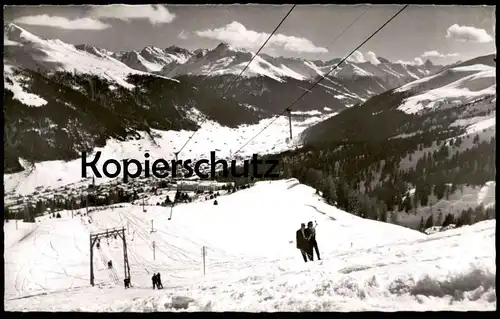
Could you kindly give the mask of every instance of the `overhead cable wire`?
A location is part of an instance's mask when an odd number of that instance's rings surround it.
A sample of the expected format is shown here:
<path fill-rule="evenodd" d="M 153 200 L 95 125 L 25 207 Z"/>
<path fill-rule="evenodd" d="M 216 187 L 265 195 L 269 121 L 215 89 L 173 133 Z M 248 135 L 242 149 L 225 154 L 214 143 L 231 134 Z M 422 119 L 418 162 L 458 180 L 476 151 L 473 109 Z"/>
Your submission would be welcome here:
<path fill-rule="evenodd" d="M 286 112 L 290 110 L 292 106 L 293 106 L 301 99 L 306 95 L 327 76 L 336 69 L 337 69 L 339 65 L 346 61 L 349 57 L 379 32 L 403 11 L 410 5 L 406 5 L 401 9 L 388 20 L 358 46 L 353 50 L 349 54 L 333 67 L 330 71 L 325 74 L 306 91 L 298 98 L 280 113 L 274 119 L 255 135 L 245 143 L 236 151 L 232 154 L 234 155 L 239 152 L 247 145 L 258 136 L 272 124 L 281 116 Z"/>
<path fill-rule="evenodd" d="M 355 19 L 345 28 L 325 47 L 328 48 L 335 42 L 346 32 L 360 19 L 371 9 L 371 6 L 367 6 L 367 8 Z"/>
<path fill-rule="evenodd" d="M 222 99 L 223 99 L 231 87 L 236 81 L 238 77 L 240 77 L 243 73 L 257 56 L 267 43 L 280 27 L 288 17 L 297 5 L 293 5 L 286 15 L 282 18 L 280 22 L 255 54 L 250 60 L 247 64 L 238 75 L 236 75 L 234 79 L 227 88 L 222 95 Z M 179 151 L 175 152 L 176 160 L 181 151 L 182 151 L 191 140 L 198 131 L 197 129 L 193 133 L 179 150 Z M 175 197 L 172 204 L 168 220 L 172 220 L 173 209 L 176 203 Z M 209 119 L 207 118 L 201 123 L 200 127 Z"/>
<path fill-rule="evenodd" d="M 346 32 L 360 19 L 371 9 L 371 6 L 367 6 L 367 8 L 355 19 L 345 28 L 326 46 L 324 47 L 328 49 L 334 43 Z M 291 116 L 291 115 L 292 114 L 288 115 Z M 303 89 L 306 90 L 308 89 Z"/>
<path fill-rule="evenodd" d="M 280 27 L 288 17 L 297 5 L 293 5 L 292 7 L 269 36 L 256 53 L 250 60 L 238 75 L 235 76 L 233 80 L 224 92 L 222 96 L 223 100 L 225 96 L 229 91 L 229 90 L 236 81 L 243 73 L 257 56 L 267 43 Z M 197 130 L 193 132 L 193 133 L 179 150 L 179 151 L 175 152 L 176 156 L 182 151 L 191 140 L 198 131 L 199 130 Z M 200 127 L 209 119 L 207 118 L 201 123 Z"/>

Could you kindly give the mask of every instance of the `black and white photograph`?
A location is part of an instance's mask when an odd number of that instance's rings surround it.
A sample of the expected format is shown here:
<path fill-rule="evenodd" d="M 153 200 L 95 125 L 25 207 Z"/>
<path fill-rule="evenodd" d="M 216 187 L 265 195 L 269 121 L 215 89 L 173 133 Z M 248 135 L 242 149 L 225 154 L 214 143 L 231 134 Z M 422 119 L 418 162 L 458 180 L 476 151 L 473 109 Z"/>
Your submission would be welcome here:
<path fill-rule="evenodd" d="M 496 169 L 496 5 L 339 4 L 110 4 L 94 5 L 9 5 L 3 7 L 4 32 L 3 59 L 4 81 L 4 309 L 8 312 L 247 312 L 305 312 L 496 311 L 496 287 L 495 209 Z"/>

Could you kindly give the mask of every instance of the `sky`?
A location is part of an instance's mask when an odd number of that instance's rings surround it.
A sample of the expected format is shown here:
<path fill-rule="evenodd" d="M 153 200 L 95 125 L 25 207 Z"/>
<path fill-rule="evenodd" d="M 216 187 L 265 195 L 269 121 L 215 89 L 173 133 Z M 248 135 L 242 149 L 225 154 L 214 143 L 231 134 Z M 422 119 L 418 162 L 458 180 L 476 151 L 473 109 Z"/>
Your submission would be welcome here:
<path fill-rule="evenodd" d="M 212 49 L 223 41 L 235 47 L 255 51 L 263 44 L 292 6 L 286 5 L 155 5 L 122 5 L 84 6 L 4 6 L 4 23 L 14 23 L 28 31 L 44 38 L 57 38 L 65 42 L 75 44 L 88 44 L 113 51 L 140 50 L 148 45 L 164 48 L 174 45 L 191 50 L 202 48 Z M 495 39 L 495 8 L 491 6 L 423 6 L 411 5 L 364 45 L 350 58 L 361 62 L 381 57 L 391 60 L 417 64 L 429 59 L 433 62 L 441 64 L 453 63 L 496 52 Z M 271 55 L 326 60 L 346 56 L 403 7 L 399 5 L 297 5 L 262 51 Z"/>

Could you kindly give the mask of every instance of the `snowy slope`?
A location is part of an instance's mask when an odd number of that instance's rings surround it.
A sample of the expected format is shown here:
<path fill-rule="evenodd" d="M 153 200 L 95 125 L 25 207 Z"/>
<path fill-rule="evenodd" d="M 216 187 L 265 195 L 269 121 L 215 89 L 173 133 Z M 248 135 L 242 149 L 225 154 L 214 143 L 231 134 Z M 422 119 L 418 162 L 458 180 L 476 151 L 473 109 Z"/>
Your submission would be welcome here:
<path fill-rule="evenodd" d="M 4 88 L 12 92 L 14 96 L 14 99 L 18 100 L 25 105 L 29 106 L 38 107 L 45 105 L 48 102 L 41 97 L 35 94 L 26 91 L 22 83 L 25 79 L 22 75 L 18 75 L 14 74 L 14 68 L 8 64 L 4 64 Z"/>
<path fill-rule="evenodd" d="M 250 157 L 254 154 L 261 154 L 277 153 L 299 145 L 294 141 L 287 143 L 286 140 L 289 136 L 288 118 L 282 116 L 234 156 L 232 154 L 270 123 L 271 119 L 263 119 L 259 124 L 241 126 L 235 129 L 224 127 L 211 121 L 206 121 L 179 155 L 179 159 L 190 159 L 194 161 L 201 158 L 210 158 L 210 151 L 216 151 L 217 158 L 227 158 L 231 160 L 240 157 Z M 48 161 L 34 164 L 32 168 L 18 173 L 4 174 L 4 181 L 6 194 L 12 193 L 25 195 L 33 193 L 39 187 L 56 188 L 82 181 L 81 170 L 81 159 L 71 161 Z M 130 158 L 142 160 L 146 151 L 150 153 L 150 161 L 160 158 L 168 160 L 175 159 L 174 152 L 180 149 L 193 133 L 192 131 L 165 131 L 153 130 L 155 137 L 153 141 L 147 133 L 142 133 L 142 139 L 126 141 L 108 140 L 105 147 L 93 150 L 102 152 L 100 163 L 111 158 L 119 160 Z M 321 116 L 311 116 L 304 121 L 292 121 L 294 136 L 296 136 L 309 126 L 336 114 L 329 114 Z M 98 183 L 110 181 L 104 177 L 95 181 Z M 87 176 L 93 176 L 90 168 Z M 26 165 L 25 169 L 31 167 Z M 94 154 L 88 157 L 93 158 Z"/>
<path fill-rule="evenodd" d="M 495 221 L 489 221 L 429 236 L 397 226 L 359 218 L 322 203 L 313 190 L 293 180 L 257 183 L 254 187 L 218 198 L 219 206 L 213 206 L 211 201 L 176 206 L 172 220 L 167 220 L 168 208 L 153 206 L 143 212 L 142 207 L 128 206 L 91 213 L 93 222 L 89 225 L 86 218 L 62 211 L 62 219 L 43 218 L 33 225 L 11 222 L 4 225 L 5 239 L 5 310 L 75 311 L 169 311 L 185 307 L 190 311 L 303 311 L 488 310 L 496 308 L 495 287 Z M 124 291 L 121 243 L 113 238 L 101 239 L 101 250 L 95 250 L 96 288 L 89 287 L 89 271 L 88 232 L 122 226 L 127 228 L 128 251 L 133 288 Z M 318 222 L 318 242 L 324 261 L 304 264 L 295 246 L 294 237 L 299 224 L 314 219 Z M 152 272 L 161 272 L 164 291 L 151 290 Z M 202 271 L 201 248 L 207 246 L 206 275 Z M 105 269 L 106 260 L 113 260 L 114 270 Z M 154 260 L 152 248 L 153 240 L 156 248 Z M 262 201 L 271 194 L 273 201 Z"/>
<path fill-rule="evenodd" d="M 405 100 L 403 104 L 397 108 L 409 114 L 416 113 L 424 109 L 431 109 L 437 107 L 447 107 L 465 103 L 486 96 L 496 94 L 496 67 L 483 64 L 474 64 L 476 65 L 459 66 L 453 67 L 434 75 L 411 82 L 397 89 L 396 92 L 412 91 L 413 95 Z"/>
<path fill-rule="evenodd" d="M 4 29 L 4 38 L 8 41 L 4 43 L 4 64 L 7 64 L 28 69 L 39 72 L 67 71 L 73 73 L 94 74 L 128 88 L 133 88 L 134 86 L 126 81 L 127 75 L 132 74 L 145 74 L 144 73 L 129 67 L 116 59 L 109 56 L 104 50 L 86 46 L 87 51 L 77 49 L 74 45 L 68 44 L 57 39 L 53 40 L 46 40 L 30 33 L 14 24 L 10 23 Z"/>

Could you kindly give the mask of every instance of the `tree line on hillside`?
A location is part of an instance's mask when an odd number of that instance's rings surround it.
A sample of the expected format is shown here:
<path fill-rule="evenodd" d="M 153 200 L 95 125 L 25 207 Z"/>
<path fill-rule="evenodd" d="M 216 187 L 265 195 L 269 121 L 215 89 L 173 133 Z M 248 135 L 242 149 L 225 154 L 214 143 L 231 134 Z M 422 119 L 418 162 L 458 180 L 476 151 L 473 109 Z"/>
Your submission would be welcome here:
<path fill-rule="evenodd" d="M 445 216 L 440 212 L 437 217 L 437 218 L 432 214 L 427 217 L 427 219 L 421 218 L 418 230 L 423 231 L 431 227 L 436 226 L 440 226 L 445 227 L 451 225 L 455 225 L 456 228 L 461 227 L 467 225 L 471 225 L 477 222 L 485 220 L 496 219 L 495 206 L 489 207 L 485 209 L 483 205 L 480 205 L 475 208 L 470 207 L 461 211 L 459 215 L 456 216 L 450 213 L 446 214 Z"/>
<path fill-rule="evenodd" d="M 417 207 L 432 205 L 431 194 L 438 199 L 449 198 L 456 190 L 465 186 L 482 186 L 486 182 L 495 179 L 496 164 L 495 157 L 496 138 L 481 140 L 479 134 L 469 135 L 463 127 L 453 125 L 457 120 L 488 115 L 495 111 L 494 96 L 488 96 L 450 108 L 435 108 L 412 114 L 401 112 L 396 107 L 402 104 L 404 99 L 416 93 L 410 90 L 406 92 L 389 91 L 371 98 L 362 105 L 351 108 L 305 131 L 303 135 L 305 147 L 277 155 L 282 160 L 283 177 L 294 177 L 320 191 L 325 200 L 359 216 L 386 221 L 397 222 L 397 211 L 416 212 Z M 466 140 L 470 147 L 462 147 Z M 410 195 L 410 189 L 416 190 Z M 474 107 L 478 102 L 480 107 Z"/>
<path fill-rule="evenodd" d="M 404 100 L 415 94 L 410 90 L 405 92 L 389 91 L 371 98 L 361 105 L 349 108 L 337 115 L 306 129 L 302 135 L 305 145 L 320 147 L 327 147 L 344 142 L 357 143 L 384 141 L 400 136 L 405 137 L 414 135 L 421 136 L 421 147 L 425 148 L 427 143 L 431 143 L 436 140 L 428 137 L 430 136 L 438 138 L 440 133 L 449 137 L 465 134 L 466 129 L 453 125 L 457 120 L 490 114 L 496 110 L 496 104 L 492 102 L 494 96 L 487 96 L 471 102 L 455 105 L 451 107 L 424 109 L 416 113 L 408 114 L 397 109 L 400 105 L 404 104 Z"/>
<path fill-rule="evenodd" d="M 138 131 L 144 131 L 151 134 L 151 129 L 168 130 L 196 130 L 198 126 L 191 116 L 194 107 L 209 118 L 225 126 L 234 127 L 243 124 L 255 124 L 262 118 L 262 114 L 239 104 L 231 99 L 222 99 L 212 91 L 185 83 L 150 75 L 129 75 L 127 81 L 136 87 L 131 90 L 99 76 L 95 75 L 66 72 L 38 72 L 27 70 L 21 70 L 14 74 L 23 76 L 23 86 L 28 92 L 38 95 L 46 101 L 45 107 L 29 107 L 18 100 L 10 90 L 4 90 L 4 171 L 11 173 L 23 171 L 19 158 L 34 162 L 52 160 L 70 160 L 78 158 L 81 152 L 104 146 L 107 139 L 112 138 L 122 141 L 139 137 Z"/>
<path fill-rule="evenodd" d="M 474 137 L 475 145 L 465 150 L 453 151 L 453 147 L 461 144 L 461 138 L 457 138 L 448 148 L 441 140 L 441 147 L 432 152 L 428 152 L 415 162 L 415 167 L 400 168 L 401 161 L 420 147 L 423 137 L 428 147 L 439 138 L 428 133 L 404 139 L 396 139 L 380 142 L 345 144 L 321 149 L 310 147 L 280 154 L 284 178 L 296 178 L 301 182 L 318 190 L 327 202 L 361 217 L 386 221 L 390 218 L 392 222 L 397 222 L 397 214 L 387 213 L 395 211 L 415 212 L 417 207 L 432 205 L 429 198 L 432 194 L 439 200 L 447 197 L 463 185 L 482 186 L 485 182 L 494 180 L 496 167 L 495 154 L 496 140 L 494 136 L 488 141 L 480 141 Z M 436 133 L 442 140 L 447 137 L 445 133 Z M 409 193 L 410 188 L 416 189 L 413 195 Z"/>
<path fill-rule="evenodd" d="M 4 213 L 5 219 L 25 219 L 27 215 L 29 220 L 34 221 L 33 217 L 40 216 L 48 210 L 55 212 L 62 210 L 75 210 L 90 207 L 106 206 L 121 203 L 129 203 L 139 199 L 141 194 L 145 193 L 145 187 L 140 187 L 130 190 L 124 189 L 118 186 L 104 185 L 101 190 L 101 185 L 98 186 L 90 185 L 86 195 L 72 196 L 58 196 L 54 198 L 40 198 L 33 204 L 29 202 L 22 204 L 21 211 L 17 210 L 13 210 L 7 206 L 4 207 Z M 232 193 L 242 189 L 248 188 L 251 184 L 250 179 L 244 178 L 229 178 L 228 181 L 232 181 L 234 185 L 224 184 L 219 189 Z M 179 186 L 173 200 L 167 197 L 164 203 L 157 202 L 156 204 L 160 205 L 165 203 L 170 204 L 173 202 L 189 202 L 193 200 L 187 197 L 185 191 Z M 152 188 L 149 193 L 155 194 L 157 190 L 169 187 L 170 183 L 164 180 L 156 181 L 151 181 Z M 213 200 L 214 196 L 210 197 L 214 193 L 212 190 L 205 191 L 200 191 L 196 192 L 197 196 L 207 193 L 209 198 Z"/>

